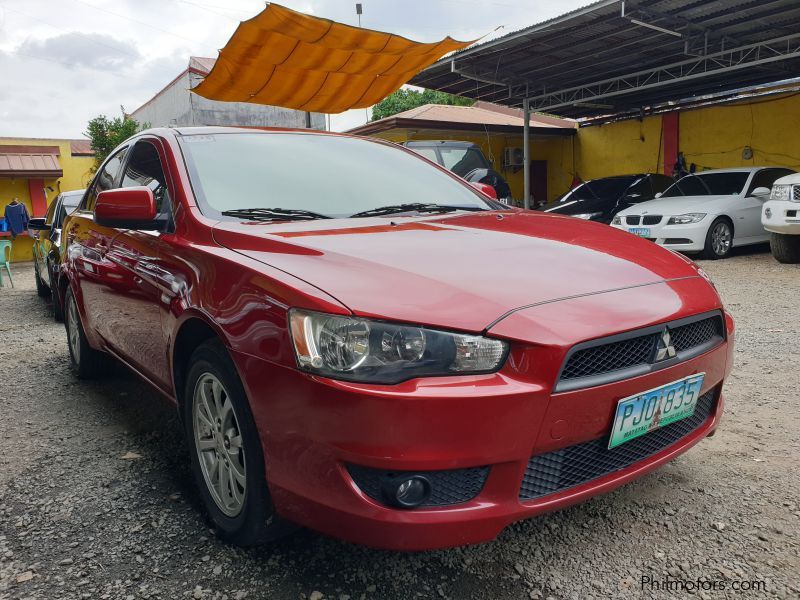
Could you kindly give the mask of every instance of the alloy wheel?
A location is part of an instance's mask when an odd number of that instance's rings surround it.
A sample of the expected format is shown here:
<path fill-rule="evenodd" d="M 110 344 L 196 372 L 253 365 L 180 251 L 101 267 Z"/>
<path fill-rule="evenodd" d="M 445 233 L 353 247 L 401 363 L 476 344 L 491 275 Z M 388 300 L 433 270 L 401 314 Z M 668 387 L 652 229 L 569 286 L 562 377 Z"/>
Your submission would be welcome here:
<path fill-rule="evenodd" d="M 220 381 L 215 375 L 207 372 L 202 374 L 196 383 L 193 396 L 192 419 L 195 446 L 204 480 L 212 498 L 217 506 L 226 516 L 233 517 L 237 516 L 243 508 L 246 494 L 246 466 L 242 435 L 237 416 L 229 395 Z"/>
<path fill-rule="evenodd" d="M 74 361 L 76 365 L 80 364 L 80 324 L 76 303 L 73 296 L 70 294 L 68 301 L 67 328 L 68 338 L 68 342 L 72 355 Z"/>
<path fill-rule="evenodd" d="M 729 252 L 732 240 L 732 236 L 730 228 L 728 224 L 724 222 L 720 222 L 715 225 L 712 231 L 711 238 L 713 251 L 719 256 L 723 256 Z"/>

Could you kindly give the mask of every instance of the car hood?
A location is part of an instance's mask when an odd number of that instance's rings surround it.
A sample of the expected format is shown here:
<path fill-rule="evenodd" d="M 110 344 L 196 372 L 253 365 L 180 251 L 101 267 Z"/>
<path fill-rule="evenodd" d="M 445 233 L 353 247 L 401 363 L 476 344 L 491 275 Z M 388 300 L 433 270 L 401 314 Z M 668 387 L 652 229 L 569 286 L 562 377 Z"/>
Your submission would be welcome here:
<path fill-rule="evenodd" d="M 486 212 L 439 216 L 317 220 L 270 224 L 226 221 L 215 224 L 213 234 L 219 244 L 298 277 L 333 296 L 357 315 L 479 332 L 517 308 L 571 297 L 651 284 L 674 278 L 697 276 L 697 270 L 688 262 L 650 242 L 603 225 L 561 216 L 529 212 Z M 614 305 L 611 312 L 625 309 Z"/>
<path fill-rule="evenodd" d="M 629 214 L 640 215 L 645 211 L 649 214 L 672 215 L 678 215 L 690 212 L 713 212 L 726 203 L 736 196 L 726 195 L 706 195 L 704 196 L 693 196 L 662 198 L 646 201 L 625 209 L 618 214 L 622 216 Z"/>

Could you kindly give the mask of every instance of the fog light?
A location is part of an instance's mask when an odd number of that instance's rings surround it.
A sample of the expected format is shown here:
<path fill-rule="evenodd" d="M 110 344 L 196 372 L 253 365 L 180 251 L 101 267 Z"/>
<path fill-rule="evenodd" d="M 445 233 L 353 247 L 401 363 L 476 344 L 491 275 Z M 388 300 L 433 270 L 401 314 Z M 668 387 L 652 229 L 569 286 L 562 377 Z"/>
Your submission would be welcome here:
<path fill-rule="evenodd" d="M 772 214 L 772 212 L 770 208 L 768 207 L 766 208 L 765 209 L 765 215 L 767 219 L 771 218 Z"/>
<path fill-rule="evenodd" d="M 408 477 L 387 477 L 383 482 L 381 487 L 383 495 L 388 504 L 401 508 L 413 508 L 419 506 L 427 500 L 431 492 L 431 485 L 426 477 L 419 475 L 415 475 Z"/>

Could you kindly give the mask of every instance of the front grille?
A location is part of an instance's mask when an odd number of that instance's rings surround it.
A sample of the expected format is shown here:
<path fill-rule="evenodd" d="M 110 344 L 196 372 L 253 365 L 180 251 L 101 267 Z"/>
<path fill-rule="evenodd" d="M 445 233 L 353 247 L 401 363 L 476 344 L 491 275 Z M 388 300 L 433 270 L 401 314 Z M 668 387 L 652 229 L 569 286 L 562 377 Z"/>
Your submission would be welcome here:
<path fill-rule="evenodd" d="M 609 450 L 607 437 L 578 444 L 530 458 L 518 495 L 521 500 L 530 500 L 574 487 L 610 473 L 624 469 L 661 451 L 697 429 L 713 414 L 716 404 L 716 391 L 712 390 L 700 397 L 693 415 L 670 424 Z"/>
<path fill-rule="evenodd" d="M 792 189 L 792 201 L 796 202 L 800 202 L 800 185 L 794 185 Z"/>
<path fill-rule="evenodd" d="M 644 363 L 649 360 L 653 352 L 655 341 L 655 335 L 650 334 L 618 342 L 592 347 L 574 353 L 564 368 L 561 375 L 562 380 L 584 377 L 600 374 Z"/>
<path fill-rule="evenodd" d="M 482 489 L 489 472 L 489 466 L 458 469 L 431 471 L 388 471 L 350 464 L 346 468 L 356 484 L 367 496 L 383 504 L 387 503 L 381 492 L 381 484 L 385 477 L 395 477 L 420 475 L 427 478 L 431 486 L 431 495 L 420 507 L 447 506 L 466 502 L 476 497 Z"/>
<path fill-rule="evenodd" d="M 625 217 L 626 223 L 626 224 L 631 225 L 639 225 L 640 223 L 640 219 L 641 219 L 639 215 L 631 215 Z"/>
<path fill-rule="evenodd" d="M 656 225 L 660 223 L 663 217 L 662 215 L 644 215 L 641 222 L 645 225 Z"/>
<path fill-rule="evenodd" d="M 589 342 L 576 346 L 568 356 L 560 375 L 556 391 L 599 385 L 624 378 L 643 374 L 658 367 L 655 359 L 657 354 L 656 350 L 665 328 L 669 330 L 671 341 L 677 353 L 677 359 L 686 360 L 709 349 L 724 339 L 724 329 L 722 317 L 718 312 L 710 316 L 700 317 L 688 322 L 684 320 L 648 328 L 644 330 Z"/>

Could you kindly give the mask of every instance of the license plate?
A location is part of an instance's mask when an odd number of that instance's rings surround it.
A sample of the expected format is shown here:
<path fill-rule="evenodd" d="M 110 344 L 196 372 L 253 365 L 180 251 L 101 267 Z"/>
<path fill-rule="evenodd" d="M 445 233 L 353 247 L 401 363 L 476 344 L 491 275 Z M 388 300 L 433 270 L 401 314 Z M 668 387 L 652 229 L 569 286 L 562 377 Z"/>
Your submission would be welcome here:
<path fill-rule="evenodd" d="M 628 229 L 629 233 L 642 237 L 651 237 L 651 232 L 650 228 L 632 228 Z"/>
<path fill-rule="evenodd" d="M 639 394 L 622 399 L 618 402 L 608 448 L 613 448 L 654 430 L 692 415 L 695 409 L 704 378 L 705 373 L 700 373 Z"/>

